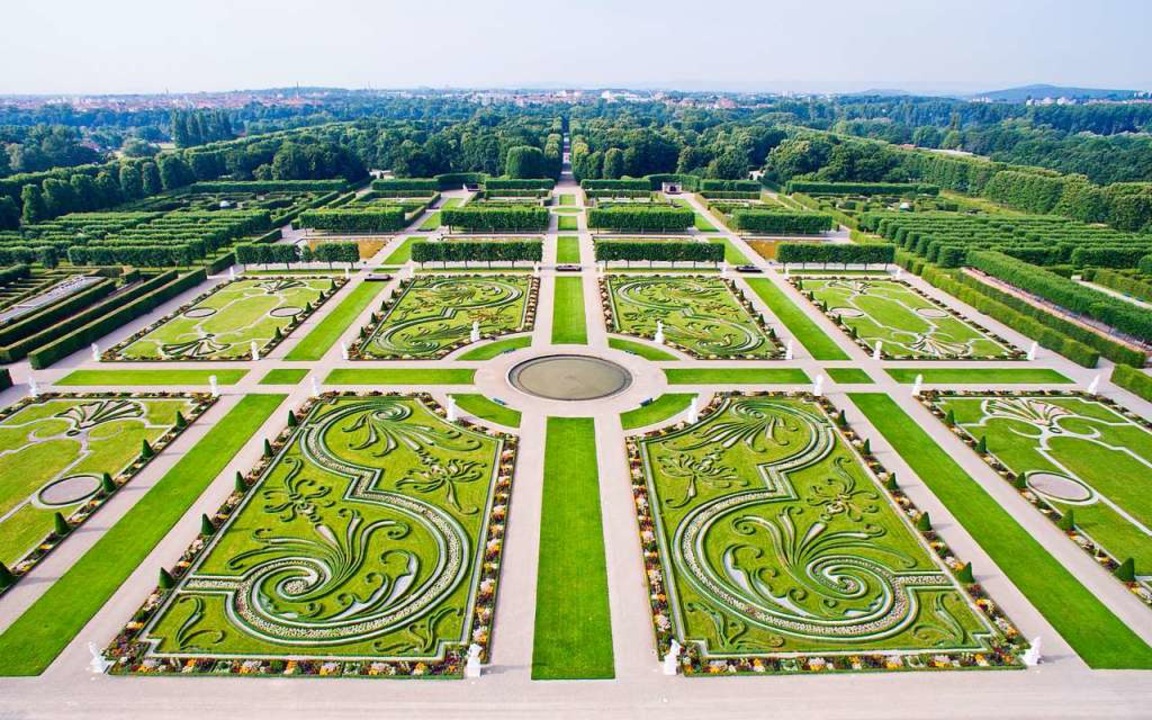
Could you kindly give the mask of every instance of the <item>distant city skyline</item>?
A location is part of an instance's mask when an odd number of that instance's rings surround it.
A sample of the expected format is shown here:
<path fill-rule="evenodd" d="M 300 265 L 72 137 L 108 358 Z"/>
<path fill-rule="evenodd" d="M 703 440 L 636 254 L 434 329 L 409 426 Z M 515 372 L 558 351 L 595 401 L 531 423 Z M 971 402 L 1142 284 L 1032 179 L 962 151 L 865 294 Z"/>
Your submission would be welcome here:
<path fill-rule="evenodd" d="M 828 0 L 817 7 L 720 0 L 703 5 L 682 0 L 620 3 L 596 0 L 560 6 L 515 1 L 496 4 L 447 0 L 437 3 L 331 1 L 319 4 L 295 0 L 236 2 L 204 0 L 176 11 L 142 0 L 39 2 L 14 0 L 5 7 L 6 24 L 12 30 L 0 46 L 0 94 L 106 94 L 207 92 L 302 85 L 353 88 L 615 87 L 645 89 L 811 92 L 854 92 L 870 89 L 890 89 L 929 94 L 981 92 L 1034 83 L 1152 91 L 1152 66 L 1143 54 L 1148 27 L 1152 27 L 1152 4 L 1130 0 L 1104 0 L 1089 5 L 1063 0 L 974 0 L 950 4 L 887 0 L 867 4 Z"/>

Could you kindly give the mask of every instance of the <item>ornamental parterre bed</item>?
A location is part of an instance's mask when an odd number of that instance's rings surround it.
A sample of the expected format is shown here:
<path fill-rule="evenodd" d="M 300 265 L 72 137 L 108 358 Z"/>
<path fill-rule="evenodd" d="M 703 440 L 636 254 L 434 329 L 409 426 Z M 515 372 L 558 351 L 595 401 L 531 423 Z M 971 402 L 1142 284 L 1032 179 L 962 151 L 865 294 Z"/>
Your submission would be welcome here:
<path fill-rule="evenodd" d="M 480 645 L 482 658 L 488 654 L 517 444 L 515 436 L 488 431 L 461 421 L 450 423 L 429 395 L 328 393 L 304 406 L 270 447 L 272 454 L 236 482 L 238 486 L 197 539 L 105 652 L 113 673 L 312 676 L 461 677 L 468 645 Z"/>
<path fill-rule="evenodd" d="M 46 557 L 216 401 L 209 394 L 159 393 L 49 393 L 23 400 L 0 411 L 0 462 L 5 467 L 0 485 L 0 561 L 11 568 L 12 582 L 0 584 L 1 594 Z M 63 518 L 67 531 L 55 520 L 57 512 Z"/>
<path fill-rule="evenodd" d="M 764 360 L 783 358 L 783 349 L 774 331 L 745 294 L 732 280 L 716 276 L 694 275 L 609 275 L 600 278 L 600 296 L 606 326 L 611 332 L 654 340 L 660 321 L 663 325 L 665 342 L 697 359 L 709 360 L 730 359 Z"/>
<path fill-rule="evenodd" d="M 225 282 L 104 352 L 102 361 L 220 361 L 252 359 L 251 344 L 255 341 L 260 357 L 266 356 L 348 281 L 344 277 L 284 275 L 234 279 Z"/>
<path fill-rule="evenodd" d="M 718 395 L 698 421 L 628 439 L 628 454 L 659 655 L 667 653 L 674 639 L 683 646 L 682 671 L 693 675 L 886 670 L 1019 668 L 1027 644 L 1012 623 L 971 577 L 971 568 L 957 558 L 871 452 L 869 443 L 855 435 L 829 401 L 806 394 L 756 393 Z"/>
<path fill-rule="evenodd" d="M 830 276 L 789 277 L 789 282 L 866 352 L 874 353 L 877 341 L 882 342 L 880 355 L 883 360 L 1023 360 L 1027 355 L 1006 340 L 908 283 L 883 276 Z M 865 308 L 857 307 L 865 302 Z"/>
<path fill-rule="evenodd" d="M 492 339 L 508 334 L 531 331 L 534 326 L 538 299 L 539 279 L 533 275 L 488 274 L 484 275 L 422 275 L 402 281 L 393 296 L 385 298 L 369 325 L 361 328 L 358 339 L 348 351 L 351 360 L 374 360 L 437 359 L 471 343 L 472 324 L 477 322 L 481 340 Z"/>
<path fill-rule="evenodd" d="M 1109 398 L 1073 391 L 1020 392 L 971 390 L 967 391 L 924 391 L 919 401 L 960 438 L 1024 498 L 1148 606 L 1152 608 L 1152 541 L 1143 527 L 1152 512 L 1148 489 L 1152 476 L 1152 424 Z"/>

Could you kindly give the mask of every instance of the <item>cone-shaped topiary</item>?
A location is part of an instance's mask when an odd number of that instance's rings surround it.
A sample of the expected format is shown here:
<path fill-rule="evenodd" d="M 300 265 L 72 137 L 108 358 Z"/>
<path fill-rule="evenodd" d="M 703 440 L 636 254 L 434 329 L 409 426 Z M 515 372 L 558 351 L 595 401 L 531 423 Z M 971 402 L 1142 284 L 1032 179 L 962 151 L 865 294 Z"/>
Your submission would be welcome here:
<path fill-rule="evenodd" d="M 932 530 L 932 526 L 929 514 L 928 512 L 924 512 L 917 518 L 916 527 L 919 531 L 927 532 Z"/>
<path fill-rule="evenodd" d="M 1120 580 L 1127 583 L 1135 582 L 1136 574 L 1135 569 L 1134 558 L 1129 557 L 1119 565 L 1114 572 L 1115 576 Z"/>
<path fill-rule="evenodd" d="M 283 335 L 281 330 L 279 326 L 274 327 L 274 339 L 278 341 L 283 339 Z"/>
<path fill-rule="evenodd" d="M 945 422 L 948 427 L 953 427 L 956 425 L 956 421 L 955 412 L 953 408 L 949 408 L 946 415 Z"/>
<path fill-rule="evenodd" d="M 297 427 L 298 423 L 298 420 L 294 411 L 288 410 L 287 426 L 291 428 Z"/>
<path fill-rule="evenodd" d="M 235 490 L 242 493 L 246 492 L 247 488 L 247 484 L 245 480 L 244 475 L 238 470 L 235 475 Z"/>
<path fill-rule="evenodd" d="M 976 450 L 979 453 L 983 455 L 988 453 L 988 451 L 986 435 L 981 435 L 977 443 Z"/>
<path fill-rule="evenodd" d="M 181 429 L 186 428 L 188 424 L 186 420 L 180 411 L 177 411 L 176 414 L 174 424 L 176 428 Z"/>
<path fill-rule="evenodd" d="M 4 589 L 11 586 L 15 581 L 15 577 L 8 567 L 2 562 L 0 562 L 0 589 Z"/>
<path fill-rule="evenodd" d="M 263 444 L 263 456 L 266 458 L 270 458 L 274 455 L 272 446 L 269 440 L 265 437 Z"/>
<path fill-rule="evenodd" d="M 158 585 L 161 590 L 169 590 L 175 587 L 176 583 L 176 579 L 172 575 L 166 568 L 160 568 L 159 575 Z"/>
<path fill-rule="evenodd" d="M 889 474 L 885 484 L 886 489 L 891 492 L 897 490 L 899 486 L 898 485 L 895 472 Z"/>
<path fill-rule="evenodd" d="M 1069 508 L 1058 520 L 1058 527 L 1065 532 L 1072 532 L 1075 528 L 1075 521 L 1073 509 Z"/>
<path fill-rule="evenodd" d="M 836 422 L 838 426 L 842 428 L 847 426 L 846 414 L 844 410 L 840 409 L 838 413 Z"/>
<path fill-rule="evenodd" d="M 154 457 L 155 453 L 153 449 L 149 443 L 147 439 L 143 439 L 142 442 L 140 456 L 141 458 L 146 460 Z"/>
<path fill-rule="evenodd" d="M 100 486 L 100 491 L 107 495 L 116 491 L 117 487 L 110 473 L 105 472 L 102 476 Z"/>
<path fill-rule="evenodd" d="M 216 528 L 213 522 L 206 514 L 201 514 L 200 533 L 202 535 L 209 536 L 215 533 Z"/>
<path fill-rule="evenodd" d="M 1022 474 L 1016 474 L 1013 480 L 1013 484 L 1016 489 L 1021 490 L 1026 490 L 1027 486 L 1026 477 Z"/>
<path fill-rule="evenodd" d="M 61 537 L 68 535 L 71 532 L 72 528 L 67 521 L 61 512 L 57 511 L 54 516 L 54 530 L 55 534 Z"/>
<path fill-rule="evenodd" d="M 870 439 L 866 438 L 863 442 L 862 447 L 862 451 L 864 455 L 871 455 L 872 453 L 870 443 Z"/>
<path fill-rule="evenodd" d="M 965 584 L 973 584 L 975 581 L 971 562 L 966 562 L 956 574 L 959 581 Z"/>

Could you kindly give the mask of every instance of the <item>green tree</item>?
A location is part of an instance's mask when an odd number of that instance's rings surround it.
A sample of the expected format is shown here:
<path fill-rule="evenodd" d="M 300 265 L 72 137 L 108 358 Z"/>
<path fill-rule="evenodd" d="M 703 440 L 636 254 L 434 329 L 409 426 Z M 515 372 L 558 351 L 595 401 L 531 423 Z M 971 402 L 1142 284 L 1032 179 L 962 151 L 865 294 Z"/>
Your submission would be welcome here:
<path fill-rule="evenodd" d="M 620 179 L 624 174 L 625 166 L 624 153 L 621 149 L 613 147 L 605 151 L 603 158 L 603 166 L 601 177 L 605 179 Z"/>
<path fill-rule="evenodd" d="M 21 203 L 22 207 L 21 220 L 24 225 L 33 225 L 47 219 L 48 213 L 41 188 L 32 183 L 24 186 L 21 192 Z"/>
<path fill-rule="evenodd" d="M 514 179 L 523 179 L 540 178 L 549 176 L 544 153 L 540 148 L 528 145 L 520 145 L 509 148 L 506 156 L 505 169 L 505 175 Z"/>

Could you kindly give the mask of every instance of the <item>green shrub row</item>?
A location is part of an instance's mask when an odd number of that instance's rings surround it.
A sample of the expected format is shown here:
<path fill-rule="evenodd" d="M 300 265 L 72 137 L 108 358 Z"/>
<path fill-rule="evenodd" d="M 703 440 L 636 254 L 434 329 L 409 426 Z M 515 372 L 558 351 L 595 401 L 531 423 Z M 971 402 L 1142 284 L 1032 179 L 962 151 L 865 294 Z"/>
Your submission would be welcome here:
<path fill-rule="evenodd" d="M 538 240 L 526 240 L 487 242 L 476 242 L 452 240 L 436 242 L 417 241 L 412 244 L 411 251 L 412 260 L 419 263 L 434 262 L 511 262 L 526 261 L 539 262 L 542 258 L 543 243 Z"/>
<path fill-rule="evenodd" d="M 469 231 L 545 231 L 548 227 L 550 218 L 548 209 L 540 206 L 518 205 L 520 206 L 471 207 L 449 208 L 441 210 L 441 224 L 450 228 L 456 228 Z"/>
<path fill-rule="evenodd" d="M 651 191 L 653 188 L 653 184 L 649 179 L 643 178 L 624 178 L 622 179 L 589 179 L 581 180 L 580 185 L 584 190 L 636 190 Z M 654 186 L 659 190 L 660 184 L 658 183 Z"/>
<path fill-rule="evenodd" d="M 45 368 L 76 351 L 82 349 L 128 322 L 150 312 L 164 302 L 206 280 L 206 271 L 202 268 L 176 278 L 152 291 L 128 301 L 128 295 L 118 296 L 109 300 L 106 310 L 95 319 L 28 355 L 31 366 L 35 369 Z M 168 273 L 157 277 L 167 277 Z"/>
<path fill-rule="evenodd" d="M 624 261 L 629 263 L 634 261 L 665 262 L 719 263 L 724 260 L 725 250 L 724 245 L 688 241 L 682 242 L 670 241 L 642 242 L 602 240 L 595 243 L 595 260 L 600 261 Z"/>
<path fill-rule="evenodd" d="M 301 213 L 298 221 L 300 226 L 333 232 L 354 233 L 370 233 L 393 232 L 404 229 L 407 225 L 405 208 L 398 206 L 347 207 L 336 209 L 315 209 Z"/>
<path fill-rule="evenodd" d="M 968 264 L 1027 293 L 1037 296 L 1070 312 L 1096 320 L 1120 332 L 1143 341 L 1152 341 L 1152 313 L 1125 301 L 1087 287 L 1055 273 L 1001 253 L 992 251 L 980 251 L 968 253 Z"/>
<path fill-rule="evenodd" d="M 590 199 L 615 198 L 624 198 L 631 199 L 652 197 L 652 191 L 648 190 L 603 189 L 601 190 L 585 190 L 586 197 Z"/>
<path fill-rule="evenodd" d="M 835 228 L 835 222 L 831 215 L 821 213 L 805 212 L 770 211 L 747 209 L 739 209 L 731 213 L 733 229 L 740 231 L 758 234 L 785 235 L 795 235 L 818 234 Z"/>
<path fill-rule="evenodd" d="M 0 391 L 5 390 L 13 386 L 12 377 L 8 368 L 0 368 Z"/>
<path fill-rule="evenodd" d="M 1123 364 L 1115 366 L 1110 380 L 1118 386 L 1123 388 L 1143 399 L 1152 402 L 1152 377 L 1135 368 Z"/>
<path fill-rule="evenodd" d="M 1152 302 L 1152 281 L 1108 269 L 1099 269 L 1092 273 L 1092 282 L 1144 301 Z"/>
<path fill-rule="evenodd" d="M 751 180 L 731 180 L 705 179 L 700 181 L 698 187 L 700 191 L 725 191 L 750 192 L 758 194 L 762 188 L 759 182 Z"/>
<path fill-rule="evenodd" d="M 203 181 L 194 183 L 187 188 L 189 193 L 254 193 L 259 194 L 273 192 L 337 192 L 346 190 L 349 185 L 348 181 L 337 179 L 332 180 L 292 180 L 270 181 Z"/>
<path fill-rule="evenodd" d="M 618 206 L 591 208 L 587 213 L 587 220 L 589 228 L 630 231 L 654 231 L 661 232 L 686 230 L 695 224 L 695 212 L 688 208 L 676 208 L 664 206 L 652 207 L 622 205 Z"/>
<path fill-rule="evenodd" d="M 15 282 L 29 277 L 31 273 L 31 267 L 27 264 L 22 263 L 0 269 L 0 287 L 4 287 Z"/>
<path fill-rule="evenodd" d="M 761 191 L 700 191 L 698 194 L 703 198 L 707 200 L 759 200 L 761 196 Z"/>
<path fill-rule="evenodd" d="M 551 191 L 555 186 L 555 180 L 551 178 L 517 179 L 498 178 L 490 178 L 483 183 L 485 191 L 526 190 L 546 190 Z"/>
<path fill-rule="evenodd" d="M 18 341 L 36 334 L 69 317 L 109 295 L 116 289 L 116 280 L 108 279 L 97 283 L 75 294 L 16 320 L 0 329 L 0 346 L 9 346 Z M 0 351 L 0 358 L 4 353 Z M 13 361 L 9 359 L 2 361 Z"/>
<path fill-rule="evenodd" d="M 440 183 L 435 178 L 399 178 L 395 179 L 377 179 L 370 184 L 373 192 L 393 192 L 408 191 L 435 192 L 440 190 Z"/>
<path fill-rule="evenodd" d="M 781 243 L 777 248 L 777 259 L 781 264 L 796 263 L 805 263 L 868 264 L 883 264 L 892 263 L 895 259 L 895 246 L 888 244 L 866 244 L 792 243 Z"/>
<path fill-rule="evenodd" d="M 486 177 L 483 173 L 469 172 L 458 172 L 441 174 L 434 177 L 438 185 L 438 190 L 446 190 L 459 189 L 464 185 L 479 185 L 484 183 Z"/>
<path fill-rule="evenodd" d="M 894 195 L 898 196 L 921 195 L 937 196 L 940 188 L 935 185 L 920 183 L 825 182 L 793 180 L 786 184 L 785 191 L 790 194 L 796 192 L 805 193 L 811 195 L 817 194 L 826 195 Z"/>

